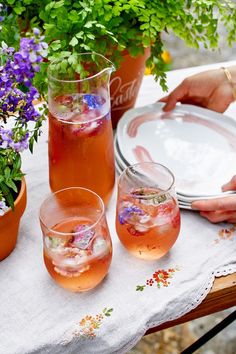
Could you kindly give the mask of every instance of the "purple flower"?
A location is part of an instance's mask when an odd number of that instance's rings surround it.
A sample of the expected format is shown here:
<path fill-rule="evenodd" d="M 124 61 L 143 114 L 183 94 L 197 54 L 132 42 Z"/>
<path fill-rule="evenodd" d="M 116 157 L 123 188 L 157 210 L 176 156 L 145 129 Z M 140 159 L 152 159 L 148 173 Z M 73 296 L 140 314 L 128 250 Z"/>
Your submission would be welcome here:
<path fill-rule="evenodd" d="M 10 113 L 18 113 L 18 119 L 19 127 L 30 121 L 37 122 L 40 117 L 39 113 L 35 109 L 32 102 L 40 96 L 36 88 L 32 85 L 32 81 L 37 71 L 39 71 L 39 64 L 43 59 L 42 52 L 45 56 L 45 49 L 48 45 L 40 40 L 43 38 L 39 36 L 40 32 L 36 29 L 34 29 L 35 37 L 29 38 L 22 38 L 20 42 L 20 48 L 18 52 L 14 52 L 13 48 L 7 46 L 7 44 L 3 42 L 0 48 L 0 53 L 5 59 L 5 65 L 0 67 L 0 114 L 4 119 L 5 122 Z M 19 150 L 19 144 L 17 144 L 15 149 Z"/>
<path fill-rule="evenodd" d="M 37 28 L 33 28 L 33 32 L 35 36 L 39 36 L 40 32 L 41 31 Z"/>
<path fill-rule="evenodd" d="M 138 215 L 143 215 L 145 214 L 143 210 L 135 206 L 129 206 L 131 207 L 127 207 L 123 208 L 121 212 L 119 212 L 118 216 L 120 224 L 122 225 L 124 224 L 131 218 Z"/>
<path fill-rule="evenodd" d="M 0 148 L 7 149 L 11 148 L 12 149 L 18 153 L 18 152 L 22 152 L 24 150 L 28 148 L 29 144 L 28 142 L 29 138 L 29 133 L 27 130 L 25 133 L 21 133 L 20 137 L 18 138 L 15 136 L 13 131 L 1 128 L 0 129 Z"/>
<path fill-rule="evenodd" d="M 33 144 L 37 139 L 40 134 L 40 128 L 45 116 L 44 108 L 40 112 L 36 111 L 34 104 L 34 100 L 39 98 L 39 94 L 33 83 L 36 74 L 40 68 L 40 64 L 45 56 L 46 52 L 47 44 L 43 42 L 43 38 L 38 30 L 34 28 L 34 36 L 30 38 L 22 38 L 20 41 L 20 47 L 18 51 L 13 48 L 8 46 L 5 42 L 0 42 L 0 58 L 1 56 L 0 68 L 0 154 L 2 170 L 6 172 L 2 174 L 3 179 L 2 182 L 5 187 L 4 192 L 0 190 L 0 216 L 4 214 L 9 205 L 13 207 L 12 201 L 15 196 L 13 192 L 16 182 L 22 177 L 20 158 L 19 154 L 28 148 L 32 151 Z M 1 12 L 3 9 L 0 3 L 0 22 L 4 20 Z M 6 128 L 4 124 L 13 128 Z"/>
<path fill-rule="evenodd" d="M 86 103 L 89 109 L 93 109 L 101 107 L 104 102 L 102 100 L 100 96 L 96 96 L 91 94 L 85 94 L 83 97 L 84 102 Z"/>

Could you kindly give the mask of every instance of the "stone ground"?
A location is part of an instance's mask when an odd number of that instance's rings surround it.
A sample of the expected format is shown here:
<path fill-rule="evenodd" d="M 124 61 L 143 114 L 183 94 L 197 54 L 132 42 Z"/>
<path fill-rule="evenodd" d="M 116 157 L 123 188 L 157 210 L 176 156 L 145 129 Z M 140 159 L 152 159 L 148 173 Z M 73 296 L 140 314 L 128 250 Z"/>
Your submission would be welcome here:
<path fill-rule="evenodd" d="M 213 50 L 209 49 L 207 50 L 200 46 L 199 50 L 187 47 L 182 41 L 172 36 L 164 34 L 162 37 L 165 45 L 166 50 L 168 50 L 172 58 L 171 69 L 177 69 L 208 64 L 215 62 L 218 62 L 234 60 L 236 59 L 236 41 L 230 48 L 227 44 L 226 37 L 223 29 L 222 28 L 219 41 L 219 45 L 218 49 Z"/>
<path fill-rule="evenodd" d="M 126 354 L 178 354 L 211 328 L 218 323 L 234 309 L 229 309 L 231 310 L 224 311 L 193 321 L 143 337 L 135 347 Z M 220 49 L 213 51 L 201 48 L 198 50 L 187 48 L 181 41 L 169 36 L 165 36 L 166 49 L 169 51 L 172 57 L 172 69 L 176 69 L 207 64 L 215 62 L 227 61 L 236 59 L 236 44 L 231 48 L 228 47 L 225 39 L 223 29 L 220 41 Z M 236 322 L 234 322 L 202 347 L 202 348 L 195 352 L 198 354 L 236 354 Z"/>

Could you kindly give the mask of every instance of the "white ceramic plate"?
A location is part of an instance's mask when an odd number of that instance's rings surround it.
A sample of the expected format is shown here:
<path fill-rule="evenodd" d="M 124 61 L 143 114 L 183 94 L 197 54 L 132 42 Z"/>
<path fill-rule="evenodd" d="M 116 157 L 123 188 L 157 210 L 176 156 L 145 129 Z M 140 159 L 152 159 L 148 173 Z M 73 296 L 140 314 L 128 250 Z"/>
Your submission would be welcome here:
<path fill-rule="evenodd" d="M 119 154 L 118 150 L 116 150 L 117 146 L 116 145 L 116 136 L 114 139 L 115 146 L 114 144 L 115 150 L 115 164 L 116 170 L 119 176 L 122 173 L 127 166 L 128 165 L 123 165 L 123 161 Z M 183 209 L 191 210 L 191 201 L 187 200 L 181 200 L 178 195 L 178 199 L 179 207 Z"/>
<path fill-rule="evenodd" d="M 187 203 L 191 203 L 193 201 L 197 200 L 201 200 L 206 199 L 206 196 L 191 196 L 182 195 L 178 193 L 178 199 L 182 201 Z M 232 191 L 228 192 L 225 192 L 218 195 L 213 195 L 207 196 L 207 199 L 212 199 L 222 197 L 220 198 L 225 197 L 236 193 Z"/>
<path fill-rule="evenodd" d="M 188 197 L 211 196 L 222 195 L 221 186 L 232 178 L 236 171 L 236 122 L 232 119 L 222 114 L 198 107 L 190 105 L 181 105 L 176 107 L 173 111 L 166 113 L 162 111 L 163 103 L 154 103 L 156 104 L 145 106 L 140 108 L 129 110 L 121 119 L 118 124 L 117 131 L 117 145 L 120 151 L 119 158 L 124 158 L 128 164 L 132 164 L 144 161 L 154 161 L 162 164 L 166 166 L 174 173 L 176 180 L 176 191 L 180 194 Z"/>
<path fill-rule="evenodd" d="M 117 144 L 117 140 L 115 135 L 114 142 L 114 148 L 115 158 L 119 165 L 122 169 L 123 170 L 127 167 L 130 165 L 125 161 L 124 160 L 123 156 L 120 155 L 120 151 L 118 146 Z"/>
<path fill-rule="evenodd" d="M 188 210 L 192 210 L 191 205 L 189 204 L 185 204 L 179 201 L 178 204 L 179 204 L 179 208 Z"/>
<path fill-rule="evenodd" d="M 119 176 L 123 171 L 117 163 L 115 160 L 115 167 L 118 174 Z"/>

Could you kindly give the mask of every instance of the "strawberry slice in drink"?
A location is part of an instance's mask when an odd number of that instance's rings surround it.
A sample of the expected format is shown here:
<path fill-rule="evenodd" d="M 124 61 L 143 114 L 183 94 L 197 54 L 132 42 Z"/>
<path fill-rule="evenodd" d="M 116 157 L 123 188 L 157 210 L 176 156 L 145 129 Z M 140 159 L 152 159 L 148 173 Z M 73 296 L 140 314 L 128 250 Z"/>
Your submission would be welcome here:
<path fill-rule="evenodd" d="M 67 106 L 68 108 L 68 106 L 72 107 L 73 101 L 73 97 L 70 95 L 60 95 L 62 96 L 58 96 L 55 98 L 55 102 L 61 105 Z"/>

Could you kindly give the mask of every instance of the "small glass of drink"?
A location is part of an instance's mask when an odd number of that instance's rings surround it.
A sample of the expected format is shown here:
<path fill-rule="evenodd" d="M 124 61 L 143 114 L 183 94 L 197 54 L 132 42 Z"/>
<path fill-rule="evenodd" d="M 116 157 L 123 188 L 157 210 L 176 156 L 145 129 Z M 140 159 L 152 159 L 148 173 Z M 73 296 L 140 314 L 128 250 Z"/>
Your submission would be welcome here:
<path fill-rule="evenodd" d="M 119 177 L 118 186 L 118 193 L 116 213 L 116 230 L 119 238 L 124 247 L 132 254 L 137 257 L 144 259 L 154 260 L 163 256 L 168 252 L 175 242 L 180 232 L 180 212 L 175 192 L 174 181 L 174 177 L 170 170 L 161 164 L 150 162 L 144 162 L 127 167 Z"/>
<path fill-rule="evenodd" d="M 105 215 L 105 208 L 102 199 L 94 192 L 84 188 L 76 187 L 61 190 L 49 196 L 41 205 L 39 218 L 43 236 L 44 262 L 49 273 L 56 283 L 66 289 L 76 292 L 87 291 L 97 286 L 107 274 L 112 258 L 112 245 Z"/>

